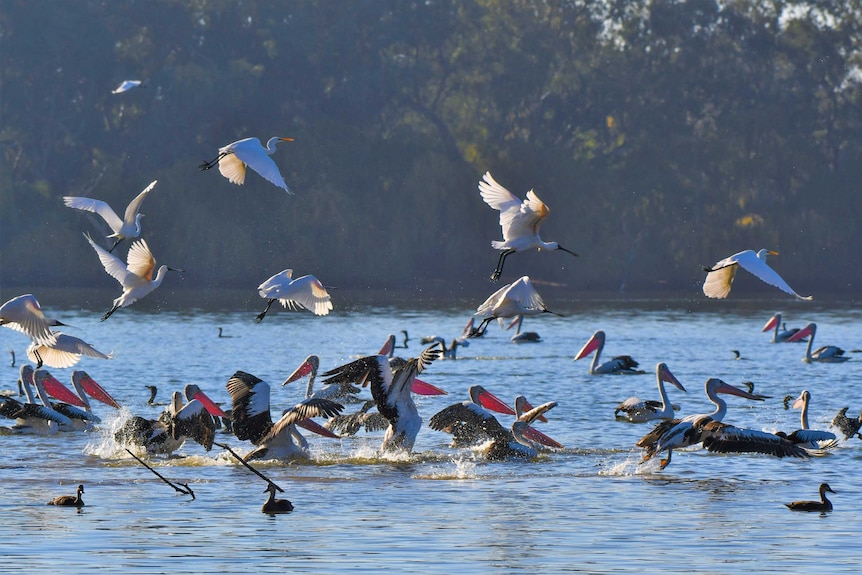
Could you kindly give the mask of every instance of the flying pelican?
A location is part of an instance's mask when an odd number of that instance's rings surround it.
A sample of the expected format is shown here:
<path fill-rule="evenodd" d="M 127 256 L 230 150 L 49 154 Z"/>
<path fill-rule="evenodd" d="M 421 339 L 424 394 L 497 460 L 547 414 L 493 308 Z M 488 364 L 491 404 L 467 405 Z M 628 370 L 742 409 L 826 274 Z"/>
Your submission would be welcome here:
<path fill-rule="evenodd" d="M 501 288 L 494 293 L 482 304 L 478 308 L 474 316 L 483 318 L 474 335 L 469 337 L 480 337 L 484 334 L 488 324 L 495 318 L 509 318 L 519 315 L 537 315 L 543 313 L 550 313 L 554 315 L 560 315 L 547 309 L 541 297 L 533 286 L 529 276 L 523 276 L 516 281 Z"/>
<path fill-rule="evenodd" d="M 639 363 L 628 355 L 616 356 L 607 362 L 599 365 L 599 359 L 605 343 L 605 333 L 601 330 L 597 330 L 576 355 L 573 360 L 577 361 L 595 351 L 594 357 L 589 369 L 589 374 L 641 374 L 646 373 L 642 370 L 638 370 Z"/>
<path fill-rule="evenodd" d="M 320 281 L 314 275 L 306 275 L 292 280 L 293 269 L 286 269 L 271 277 L 258 287 L 259 295 L 268 301 L 265 310 L 255 318 L 258 323 L 263 320 L 271 305 L 277 300 L 286 308 L 297 309 L 306 309 L 319 316 L 325 316 L 333 309 L 328 292 Z"/>
<path fill-rule="evenodd" d="M 807 363 L 815 362 L 832 363 L 838 363 L 848 361 L 850 357 L 844 355 L 844 350 L 834 345 L 823 346 L 812 352 L 812 349 L 817 327 L 815 323 L 811 322 L 797 332 L 788 339 L 788 342 L 798 341 L 808 336 L 808 343 L 803 361 Z"/>
<path fill-rule="evenodd" d="M 315 392 L 314 387 L 319 367 L 319 357 L 316 355 L 309 355 L 300 365 L 281 385 L 283 386 L 298 380 L 308 375 L 308 382 L 305 395 L 305 398 L 327 399 L 341 403 L 355 403 L 359 401 L 357 396 L 361 390 L 357 387 L 353 386 L 350 382 L 329 384 Z"/>
<path fill-rule="evenodd" d="M 285 190 L 288 194 L 292 194 L 285 182 L 276 164 L 269 156 L 276 151 L 276 145 L 280 142 L 292 142 L 294 138 L 276 137 L 271 137 L 265 149 L 258 138 L 247 138 L 236 141 L 220 148 L 218 156 L 212 161 L 202 163 L 199 167 L 202 171 L 207 170 L 218 164 L 220 173 L 234 184 L 243 185 L 245 180 L 246 168 L 249 167 L 271 183 Z"/>
<path fill-rule="evenodd" d="M 540 200 L 533 190 L 527 191 L 526 198 L 523 202 L 492 178 L 490 172 L 486 172 L 478 185 L 482 198 L 491 208 L 500 211 L 500 225 L 502 229 L 503 241 L 492 241 L 492 247 L 501 251 L 497 265 L 490 279 L 495 282 L 500 278 L 506 257 L 513 253 L 532 249 L 543 250 L 561 250 L 575 256 L 578 255 L 554 242 L 544 242 L 539 235 L 539 229 L 550 212 L 549 208 Z"/>
<path fill-rule="evenodd" d="M 85 505 L 81 496 L 84 492 L 84 486 L 79 484 L 75 496 L 67 495 L 58 496 L 47 503 L 47 505 L 76 507 L 79 508 Z"/>
<path fill-rule="evenodd" d="M 112 252 L 120 242 L 127 238 L 135 238 L 140 236 L 141 230 L 141 219 L 144 215 L 140 213 L 140 207 L 149 192 L 155 187 L 157 180 L 155 180 L 134 198 L 127 206 L 122 220 L 106 202 L 85 197 L 73 197 L 69 196 L 63 197 L 64 204 L 69 207 L 90 212 L 96 213 L 104 219 L 113 232 L 108 238 L 115 238 L 114 244 L 108 252 Z"/>
<path fill-rule="evenodd" d="M 269 497 L 262 507 L 262 512 L 268 514 L 286 513 L 291 511 L 295 508 L 290 501 L 286 499 L 276 499 L 275 495 L 278 488 L 274 483 L 269 482 L 266 489 L 265 488 L 264 493 L 269 493 Z"/>
<path fill-rule="evenodd" d="M 679 406 L 670 403 L 663 382 L 669 382 L 682 391 L 686 391 L 664 362 L 656 364 L 656 378 L 661 401 L 649 400 L 642 400 L 637 397 L 630 397 L 618 405 L 614 413 L 615 417 L 633 422 L 644 422 L 657 419 L 673 419 L 675 410 L 679 410 Z"/>
<path fill-rule="evenodd" d="M 537 343 L 541 342 L 541 338 L 539 334 L 533 331 L 527 332 L 521 332 L 523 316 L 519 315 L 506 327 L 506 331 L 516 326 L 516 333 L 511 337 L 511 341 L 515 343 Z"/>
<path fill-rule="evenodd" d="M 117 280 L 123 288 L 123 293 L 118 298 L 114 299 L 112 308 L 101 317 L 103 322 L 120 307 L 125 307 L 137 301 L 159 287 L 168 271 L 184 271 L 164 265 L 160 266 L 154 279 L 153 274 L 156 268 L 156 261 L 144 239 L 140 239 L 134 242 L 130 248 L 127 256 L 128 266 L 124 265 L 121 259 L 113 255 L 95 243 L 90 236 L 85 235 L 90 244 L 97 253 L 106 272 Z"/>
<path fill-rule="evenodd" d="M 331 417 L 338 414 L 344 407 L 340 404 L 324 399 L 308 398 L 291 408 L 284 411 L 282 417 L 274 424 L 270 414 L 270 387 L 265 381 L 243 371 L 237 371 L 225 385 L 232 399 L 232 427 L 237 438 L 243 440 L 247 439 L 257 446 L 242 459 L 246 461 L 261 458 L 268 458 L 285 460 L 308 457 L 308 442 L 295 427 L 299 426 L 324 436 L 338 438 L 338 436 L 309 419 L 316 416 Z"/>
<path fill-rule="evenodd" d="M 38 300 L 31 294 L 24 294 L 11 299 L 0 306 L 0 325 L 24 333 L 36 344 L 52 344 L 56 342 L 56 335 L 51 331 L 50 327 L 66 325 L 56 320 L 47 318 L 44 314 Z"/>
<path fill-rule="evenodd" d="M 126 92 L 134 88 L 139 87 L 146 87 L 140 80 L 126 80 L 118 84 L 120 85 L 111 92 L 114 94 L 118 94 Z"/>
<path fill-rule="evenodd" d="M 820 497 L 820 501 L 796 501 L 784 505 L 794 511 L 821 512 L 825 512 L 832 511 L 833 507 L 831 501 L 825 496 L 826 492 L 837 493 L 826 483 L 822 483 L 819 488 Z"/>
<path fill-rule="evenodd" d="M 703 287 L 703 293 L 710 298 L 726 298 L 729 294 L 738 267 L 741 267 L 766 283 L 775 287 L 802 300 L 812 300 L 813 296 L 802 296 L 795 292 L 766 262 L 768 255 L 778 255 L 777 252 L 761 248 L 756 254 L 753 250 L 745 250 L 717 262 L 712 268 L 704 267 L 704 271 L 708 272 Z"/>
<path fill-rule="evenodd" d="M 775 313 L 765 325 L 762 329 L 762 332 L 773 331 L 773 335 L 771 343 L 780 343 L 787 342 L 789 338 L 799 331 L 799 328 L 792 328 L 789 330 L 786 329 L 786 325 L 781 322 L 782 317 L 780 313 Z M 797 341 L 804 341 L 802 340 L 794 340 Z"/>
<path fill-rule="evenodd" d="M 52 344 L 38 344 L 34 342 L 29 345 L 26 351 L 27 357 L 40 368 L 44 365 L 57 368 L 65 368 L 70 367 L 78 363 L 83 355 L 101 359 L 112 359 L 114 355 L 103 353 L 97 350 L 89 343 L 80 338 L 57 331 L 53 331 L 56 341 Z"/>
<path fill-rule="evenodd" d="M 792 404 L 793 409 L 801 409 L 801 428 L 789 434 L 782 435 L 800 447 L 807 449 L 826 449 L 831 448 L 837 445 L 837 437 L 833 432 L 815 430 L 809 429 L 808 414 L 808 410 L 810 398 L 810 394 L 808 390 L 803 390 L 800 395 Z"/>
<path fill-rule="evenodd" d="M 849 407 L 845 406 L 840 410 L 833 419 L 831 424 L 840 430 L 844 435 L 845 441 L 854 435 L 862 439 L 862 434 L 859 433 L 860 427 L 862 427 L 862 411 L 859 416 L 854 418 L 847 417 L 846 413 Z"/>

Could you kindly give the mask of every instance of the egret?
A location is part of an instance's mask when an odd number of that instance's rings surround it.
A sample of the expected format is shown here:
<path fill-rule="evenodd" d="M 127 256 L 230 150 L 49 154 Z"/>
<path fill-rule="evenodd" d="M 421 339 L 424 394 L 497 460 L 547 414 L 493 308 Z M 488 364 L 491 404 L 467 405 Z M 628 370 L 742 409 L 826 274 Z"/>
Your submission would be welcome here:
<path fill-rule="evenodd" d="M 544 242 L 539 235 L 541 224 L 550 212 L 549 208 L 540 200 L 533 190 L 527 192 L 526 199 L 522 202 L 513 194 L 493 179 L 490 172 L 486 172 L 478 186 L 483 200 L 492 208 L 500 211 L 500 223 L 503 235 L 503 241 L 492 241 L 492 247 L 502 252 L 490 280 L 495 282 L 500 278 L 506 257 L 511 254 L 535 248 L 539 250 L 562 250 L 575 256 L 579 255 L 553 242 Z"/>
<path fill-rule="evenodd" d="M 802 296 L 795 292 L 783 278 L 766 263 L 767 255 L 778 255 L 777 252 L 761 248 L 756 254 L 753 250 L 744 250 L 717 262 L 712 268 L 704 267 L 704 271 L 708 272 L 703 287 L 704 294 L 709 297 L 723 299 L 729 295 L 738 267 L 741 267 L 766 283 L 776 287 L 787 293 L 792 295 L 801 300 L 812 300 L 813 296 Z"/>
<path fill-rule="evenodd" d="M 484 334 L 488 324 L 495 318 L 510 318 L 520 315 L 537 315 L 543 313 L 551 313 L 555 315 L 560 315 L 547 309 L 541 297 L 533 286 L 529 276 L 523 276 L 516 281 L 503 287 L 490 296 L 485 302 L 478 307 L 474 316 L 483 318 L 475 333 L 468 337 L 480 337 Z"/>
<path fill-rule="evenodd" d="M 139 87 L 145 87 L 141 80 L 126 80 L 122 82 L 117 88 L 111 91 L 114 94 L 118 94 L 126 92 L 134 88 Z"/>
<path fill-rule="evenodd" d="M 250 167 L 265 179 L 292 195 L 281 174 L 276 164 L 269 156 L 276 151 L 276 145 L 280 142 L 292 142 L 294 138 L 278 137 L 271 137 L 265 149 L 258 138 L 245 138 L 219 148 L 219 154 L 214 160 L 202 163 L 199 167 L 201 171 L 207 170 L 218 164 L 220 173 L 232 183 L 239 185 L 245 184 L 246 167 Z"/>
<path fill-rule="evenodd" d="M 263 298 L 269 298 L 265 310 L 257 316 L 256 323 L 262 321 L 274 301 L 278 300 L 285 308 L 300 309 L 307 309 L 319 316 L 327 315 L 333 309 L 328 292 L 320 281 L 314 275 L 308 275 L 292 280 L 293 269 L 286 269 L 271 277 L 258 287 L 259 294 Z"/>
<path fill-rule="evenodd" d="M 89 236 L 85 234 L 86 239 L 97 253 L 107 273 L 116 279 L 123 286 L 123 293 L 113 301 L 113 307 L 102 316 L 101 321 L 105 320 L 120 307 L 125 307 L 130 305 L 159 287 L 168 271 L 184 271 L 164 265 L 159 267 L 154 279 L 153 272 L 156 268 L 156 261 L 144 239 L 137 240 L 130 248 L 127 258 L 128 266 L 124 265 L 121 259 L 96 244 Z"/>
<path fill-rule="evenodd" d="M 56 320 L 47 318 L 44 314 L 38 301 L 33 294 L 24 294 L 11 299 L 0 306 L 0 325 L 24 333 L 36 344 L 52 344 L 56 342 L 56 337 L 50 328 L 54 326 L 63 326 L 66 325 Z M 14 351 L 13 353 L 13 366 L 14 364 Z"/>
<path fill-rule="evenodd" d="M 140 207 L 149 192 L 155 187 L 158 180 L 154 180 L 128 204 L 122 220 L 106 202 L 85 197 L 77 197 L 69 196 L 63 197 L 64 204 L 69 207 L 77 209 L 96 213 L 103 218 L 114 233 L 106 237 L 116 238 L 114 244 L 108 252 L 112 252 L 120 242 L 127 238 L 135 238 L 140 236 L 141 230 L 141 219 L 143 214 L 139 213 Z"/>
<path fill-rule="evenodd" d="M 101 359 L 112 359 L 113 355 L 103 353 L 95 349 L 93 345 L 77 337 L 60 332 L 53 331 L 56 341 L 52 344 L 41 344 L 33 343 L 27 348 L 26 353 L 29 359 L 37 364 L 37 369 L 45 365 L 57 368 L 65 368 L 75 366 L 83 355 Z"/>

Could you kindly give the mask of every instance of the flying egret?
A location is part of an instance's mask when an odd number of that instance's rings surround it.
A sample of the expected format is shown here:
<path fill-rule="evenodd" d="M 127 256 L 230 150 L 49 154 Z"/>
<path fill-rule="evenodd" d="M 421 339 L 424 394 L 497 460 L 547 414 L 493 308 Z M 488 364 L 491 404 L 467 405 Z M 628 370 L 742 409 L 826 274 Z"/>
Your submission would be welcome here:
<path fill-rule="evenodd" d="M 113 307 L 102 316 L 101 321 L 105 320 L 120 307 L 126 307 L 153 291 L 162 283 L 167 271 L 185 271 L 180 269 L 171 268 L 166 265 L 160 266 L 154 279 L 152 274 L 156 268 L 156 261 L 144 239 L 136 240 L 130 248 L 127 258 L 128 266 L 124 265 L 121 259 L 96 244 L 91 237 L 85 234 L 86 239 L 97 253 L 106 272 L 117 280 L 123 286 L 123 293 L 113 301 Z"/>
<path fill-rule="evenodd" d="M 503 287 L 490 296 L 485 302 L 478 307 L 474 316 L 483 318 L 475 333 L 467 337 L 480 337 L 484 334 L 488 324 L 495 318 L 511 318 L 517 315 L 537 315 L 543 313 L 551 313 L 555 315 L 559 315 L 547 309 L 541 297 L 533 286 L 529 276 L 524 276 L 516 281 Z"/>
<path fill-rule="evenodd" d="M 314 275 L 306 275 L 293 280 L 292 277 L 293 269 L 286 269 L 271 277 L 258 287 L 259 294 L 263 298 L 269 298 L 265 310 L 256 317 L 256 322 L 261 323 L 273 302 L 277 300 L 286 308 L 297 309 L 307 309 L 319 316 L 327 315 L 333 308 L 330 300 L 330 296 L 321 282 Z"/>
<path fill-rule="evenodd" d="M 111 92 L 114 94 L 118 94 L 126 92 L 134 88 L 139 87 L 145 87 L 141 80 L 125 80 L 116 88 Z"/>
<path fill-rule="evenodd" d="M 77 364 L 82 355 L 102 359 L 112 359 L 113 354 L 105 354 L 97 350 L 89 343 L 77 337 L 60 332 L 54 330 L 53 335 L 57 338 L 53 344 L 38 344 L 34 342 L 27 348 L 26 353 L 28 358 L 37 364 L 37 369 L 45 365 L 57 368 L 66 368 Z"/>
<path fill-rule="evenodd" d="M 116 238 L 114 244 L 108 252 L 110 253 L 123 239 L 139 237 L 141 232 L 141 219 L 143 214 L 139 213 L 140 207 L 147 194 L 153 189 L 157 182 L 156 180 L 150 184 L 130 202 L 126 208 L 123 219 L 119 217 L 109 205 L 103 201 L 84 197 L 73 197 L 69 196 L 63 197 L 64 203 L 68 207 L 96 213 L 102 217 L 114 233 L 106 237 Z"/>
<path fill-rule="evenodd" d="M 49 328 L 53 326 L 63 326 L 66 325 L 56 320 L 47 318 L 44 314 L 38 301 L 33 294 L 24 294 L 11 299 L 0 306 L 0 326 L 6 327 L 24 333 L 34 342 L 38 344 L 52 344 L 56 342 L 56 337 Z"/>
<path fill-rule="evenodd" d="M 717 262 L 712 268 L 705 267 L 702 269 L 708 273 L 703 286 L 703 293 L 710 298 L 725 298 L 729 295 L 738 267 L 741 267 L 766 283 L 775 287 L 802 300 L 812 300 L 813 296 L 802 296 L 795 292 L 780 275 L 767 265 L 766 261 L 768 255 L 778 255 L 777 252 L 761 248 L 756 254 L 753 250 L 745 250 Z"/>
<path fill-rule="evenodd" d="M 490 279 L 496 282 L 500 277 L 506 257 L 513 253 L 535 248 L 539 250 L 562 250 L 575 256 L 579 255 L 553 242 L 544 242 L 539 236 L 539 227 L 550 212 L 549 208 L 540 200 L 533 190 L 528 191 L 523 203 L 513 194 L 494 180 L 488 171 L 478 185 L 483 200 L 492 208 L 500 211 L 500 222 L 504 241 L 492 241 L 492 248 L 502 251 L 495 269 Z"/>
<path fill-rule="evenodd" d="M 200 170 L 207 170 L 218 164 L 220 173 L 232 183 L 243 185 L 245 180 L 246 166 L 250 167 L 264 178 L 275 185 L 284 189 L 288 194 L 292 194 L 285 182 L 276 164 L 269 156 L 276 151 L 276 144 L 280 142 L 291 142 L 294 138 L 276 137 L 271 137 L 265 149 L 258 138 L 246 138 L 229 144 L 219 149 L 219 154 L 214 160 L 203 163 L 199 166 Z"/>

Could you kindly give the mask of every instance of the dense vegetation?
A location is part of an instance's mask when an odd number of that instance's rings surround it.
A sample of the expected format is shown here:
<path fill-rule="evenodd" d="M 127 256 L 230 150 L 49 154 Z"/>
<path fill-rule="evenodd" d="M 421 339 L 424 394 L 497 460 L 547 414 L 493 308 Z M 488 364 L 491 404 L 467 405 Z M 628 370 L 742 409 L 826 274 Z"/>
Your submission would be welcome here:
<path fill-rule="evenodd" d="M 503 281 L 528 273 L 536 279 L 564 284 L 568 290 L 698 291 L 702 266 L 742 249 L 768 247 L 782 254 L 771 262 L 800 293 L 857 292 L 862 279 L 859 215 L 862 211 L 862 108 L 860 64 L 862 9 L 858 0 L 791 2 L 744 0 L 658 0 L 290 1 L 173 0 L 40 2 L 5 0 L 0 5 L 0 259 L 0 281 L 8 286 L 115 286 L 80 233 L 108 234 L 94 217 L 61 205 L 64 194 L 106 199 L 118 211 L 154 178 L 160 182 L 144 204 L 144 233 L 159 262 L 187 269 L 182 286 L 251 288 L 285 267 L 319 276 L 327 285 L 422 290 L 427 294 L 466 290 L 491 293 L 487 278 L 498 256 L 489 245 L 500 234 L 496 215 L 481 199 L 475 186 L 486 170 L 520 197 L 532 187 L 552 210 L 542 234 L 581 254 L 517 254 L 508 259 Z M 196 166 L 233 139 L 293 136 L 273 157 L 296 195 L 291 197 L 253 174 L 242 188 Z M 143 79 L 148 86 L 115 96 L 110 91 L 124 79 Z"/>

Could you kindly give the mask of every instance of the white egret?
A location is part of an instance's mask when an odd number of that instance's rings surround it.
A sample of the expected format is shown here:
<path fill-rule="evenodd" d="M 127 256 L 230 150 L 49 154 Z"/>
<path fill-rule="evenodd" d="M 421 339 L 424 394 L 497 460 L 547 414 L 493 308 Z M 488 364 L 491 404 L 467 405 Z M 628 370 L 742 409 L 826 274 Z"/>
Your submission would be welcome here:
<path fill-rule="evenodd" d="M 52 344 L 38 344 L 34 342 L 27 348 L 26 353 L 29 359 L 37 364 L 37 369 L 45 365 L 57 368 L 66 368 L 77 364 L 82 355 L 102 359 L 112 359 L 113 354 L 105 354 L 97 350 L 89 343 L 79 338 L 57 331 L 53 331 L 56 341 Z"/>
<path fill-rule="evenodd" d="M 813 296 L 802 296 L 795 292 L 780 275 L 767 265 L 766 261 L 768 255 L 778 255 L 777 252 L 761 248 L 756 254 L 753 250 L 745 250 L 717 262 L 712 268 L 705 267 L 702 269 L 708 273 L 703 286 L 703 293 L 710 298 L 725 298 L 729 295 L 738 267 L 741 267 L 766 283 L 775 287 L 802 300 L 812 300 Z"/>
<path fill-rule="evenodd" d="M 64 204 L 69 207 L 96 213 L 102 217 L 114 233 L 106 237 L 117 238 L 109 251 L 109 254 L 123 239 L 139 237 L 141 232 L 141 219 L 143 214 L 139 213 L 140 207 L 147 194 L 155 187 L 157 180 L 151 183 L 128 204 L 122 220 L 106 202 L 85 197 L 73 197 L 69 196 L 63 197 Z"/>
<path fill-rule="evenodd" d="M 96 244 L 89 236 L 85 235 L 90 244 L 97 253 L 106 272 L 117 280 L 123 286 L 123 293 L 113 301 L 113 307 L 102 316 L 101 321 L 105 320 L 120 307 L 125 307 L 130 305 L 159 287 L 168 271 L 184 271 L 164 265 L 160 266 L 154 279 L 153 274 L 156 268 L 156 261 L 144 239 L 138 240 L 131 245 L 127 258 L 128 266 L 124 265 L 122 260 Z"/>
<path fill-rule="evenodd" d="M 274 153 L 278 142 L 291 142 L 294 138 L 278 137 L 269 138 L 265 149 L 258 138 L 246 138 L 229 144 L 219 149 L 219 154 L 214 160 L 203 163 L 199 166 L 200 170 L 207 170 L 218 164 L 220 173 L 232 183 L 239 185 L 245 184 L 246 167 L 250 167 L 265 179 L 292 195 L 281 174 L 276 164 L 269 156 Z"/>
<path fill-rule="evenodd" d="M 306 309 L 319 316 L 327 315 L 333 308 L 330 296 L 321 282 L 314 275 L 306 275 L 293 280 L 292 277 L 293 269 L 286 269 L 271 277 L 258 287 L 259 295 L 268 300 L 266 307 L 256 318 L 256 323 L 262 321 L 274 301 L 278 300 L 285 308 L 298 309 Z"/>
<path fill-rule="evenodd" d="M 38 301 L 33 294 L 23 294 L 7 301 L 0 308 L 0 325 L 24 333 L 36 344 L 52 344 L 56 342 L 56 337 L 49 327 L 56 326 L 66 325 L 56 320 L 47 318 L 44 314 Z M 13 353 L 13 366 L 14 364 L 14 351 Z"/>
<path fill-rule="evenodd" d="M 118 94 L 126 92 L 134 88 L 139 87 L 145 87 L 141 80 L 126 80 L 118 84 L 120 85 L 111 92 L 114 94 Z"/>
<path fill-rule="evenodd" d="M 503 235 L 503 241 L 492 241 L 493 248 L 502 251 L 496 267 L 491 277 L 491 281 L 497 281 L 501 275 L 505 259 L 510 254 L 535 248 L 539 250 L 561 250 L 576 256 L 578 255 L 554 242 L 544 242 L 539 236 L 539 227 L 550 212 L 549 208 L 540 200 L 533 190 L 527 192 L 526 199 L 522 202 L 513 194 L 494 180 L 490 172 L 486 172 L 478 186 L 483 200 L 492 208 L 500 211 L 500 223 Z"/>
<path fill-rule="evenodd" d="M 547 309 L 541 297 L 533 286 L 529 276 L 523 276 L 516 281 L 501 288 L 494 293 L 482 304 L 478 308 L 474 316 L 483 318 L 475 333 L 468 337 L 480 337 L 484 334 L 488 324 L 495 318 L 510 318 L 520 315 L 537 315 L 543 313 L 551 313 L 555 315 L 559 315 Z"/>

